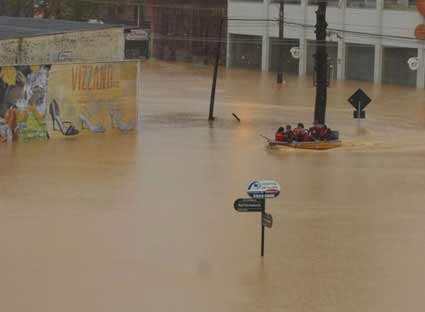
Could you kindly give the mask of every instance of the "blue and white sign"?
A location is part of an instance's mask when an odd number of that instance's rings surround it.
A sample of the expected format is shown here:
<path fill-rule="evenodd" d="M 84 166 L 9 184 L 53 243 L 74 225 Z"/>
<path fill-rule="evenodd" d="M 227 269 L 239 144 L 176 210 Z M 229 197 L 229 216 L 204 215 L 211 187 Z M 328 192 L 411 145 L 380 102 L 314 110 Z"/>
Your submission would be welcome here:
<path fill-rule="evenodd" d="M 275 198 L 279 196 L 281 190 L 280 186 L 277 182 L 273 181 L 254 181 L 249 184 L 247 193 L 250 197 L 258 199 L 273 198 Z"/>

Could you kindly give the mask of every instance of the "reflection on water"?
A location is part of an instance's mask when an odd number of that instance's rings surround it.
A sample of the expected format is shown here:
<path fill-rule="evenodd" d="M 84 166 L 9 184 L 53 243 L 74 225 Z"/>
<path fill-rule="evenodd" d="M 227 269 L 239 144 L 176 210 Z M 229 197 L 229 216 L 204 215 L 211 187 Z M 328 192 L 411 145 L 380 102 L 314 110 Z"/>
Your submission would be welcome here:
<path fill-rule="evenodd" d="M 425 126 L 424 92 L 420 90 L 353 82 L 339 82 L 329 90 L 328 124 L 341 132 L 345 143 L 341 149 L 321 152 L 267 148 L 260 134 L 271 135 L 281 124 L 311 121 L 314 101 L 314 89 L 309 79 L 287 78 L 287 83 L 282 89 L 274 88 L 272 75 L 243 71 L 221 72 L 216 107 L 217 121 L 212 125 L 207 122 L 211 71 L 207 69 L 190 69 L 187 65 L 154 64 L 144 66 L 143 100 L 141 104 L 142 120 L 139 134 L 125 135 L 113 132 L 98 136 L 83 136 L 76 140 L 56 139 L 49 142 L 0 146 L 0 240 L 1 306 L 4 311 L 244 311 L 420 311 L 425 283 L 424 252 Z M 266 258 L 260 259 L 259 215 L 236 213 L 232 207 L 234 199 L 244 196 L 248 182 L 255 178 L 274 179 L 281 183 L 284 192 L 278 199 L 268 201 L 266 210 L 274 215 L 274 228 L 266 231 Z M 360 86 L 374 99 L 367 110 L 369 116 L 359 126 L 346 99 Z M 232 116 L 233 111 L 242 119 L 240 124 Z"/>

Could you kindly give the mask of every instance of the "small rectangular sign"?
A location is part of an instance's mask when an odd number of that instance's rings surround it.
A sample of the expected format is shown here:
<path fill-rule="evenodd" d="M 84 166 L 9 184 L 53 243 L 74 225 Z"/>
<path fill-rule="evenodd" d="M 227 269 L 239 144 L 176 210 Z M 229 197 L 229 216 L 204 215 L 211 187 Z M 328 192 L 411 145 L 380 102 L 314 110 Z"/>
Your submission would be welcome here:
<path fill-rule="evenodd" d="M 259 212 L 263 211 L 264 207 L 264 202 L 261 200 L 259 200 L 251 198 L 247 198 L 245 199 L 239 199 L 235 201 L 234 206 L 235 210 L 239 212 Z"/>
<path fill-rule="evenodd" d="M 272 228 L 273 222 L 273 218 L 271 214 L 265 213 L 263 214 L 262 215 L 262 225 L 269 228 Z"/>
<path fill-rule="evenodd" d="M 360 111 L 360 113 L 359 115 L 359 111 L 354 111 L 353 114 L 354 119 L 365 119 L 366 117 L 366 112 L 364 111 Z"/>

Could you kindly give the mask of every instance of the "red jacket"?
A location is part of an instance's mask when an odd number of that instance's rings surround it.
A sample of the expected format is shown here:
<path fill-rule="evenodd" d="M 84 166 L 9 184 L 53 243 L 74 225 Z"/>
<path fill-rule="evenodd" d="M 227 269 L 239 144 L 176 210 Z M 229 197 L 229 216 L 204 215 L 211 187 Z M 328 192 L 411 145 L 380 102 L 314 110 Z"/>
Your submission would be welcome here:
<path fill-rule="evenodd" d="M 319 134 L 320 138 L 323 139 L 327 139 L 329 134 L 329 129 L 326 127 L 324 127 L 320 129 Z"/>
<path fill-rule="evenodd" d="M 285 141 L 285 134 L 281 132 L 277 132 L 275 135 L 275 140 L 278 141 Z"/>

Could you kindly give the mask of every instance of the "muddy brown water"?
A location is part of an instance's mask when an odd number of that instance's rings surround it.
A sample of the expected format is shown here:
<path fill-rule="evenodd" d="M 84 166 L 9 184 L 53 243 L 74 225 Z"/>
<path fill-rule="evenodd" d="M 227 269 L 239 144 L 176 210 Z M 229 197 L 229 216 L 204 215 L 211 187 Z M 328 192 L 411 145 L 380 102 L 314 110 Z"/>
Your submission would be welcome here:
<path fill-rule="evenodd" d="M 299 121 L 310 122 L 313 114 L 314 90 L 310 78 L 287 77 L 286 86 L 275 88 L 273 75 L 241 70 L 221 71 L 218 88 L 215 124 L 207 123 L 211 69 L 151 62 L 144 65 L 140 128 L 138 134 L 125 135 L 114 132 L 103 135 L 84 135 L 76 139 L 57 139 L 44 143 L 31 143 L 0 147 L 0 310 L 9 312 L 106 311 L 371 311 L 393 312 L 422 310 L 425 285 L 425 91 L 415 89 L 355 82 L 336 82 L 329 90 L 328 125 L 341 131 L 344 144 L 339 150 L 319 152 L 267 148 L 259 134 L 271 135 L 278 126 Z M 259 214 L 236 213 L 232 207 L 234 199 L 246 196 L 246 186 L 251 179 L 276 179 L 282 186 L 281 197 L 267 202 L 267 211 L 274 216 L 274 227 L 266 232 L 266 257 L 260 260 Z M 346 99 L 360 86 L 374 99 L 367 111 L 368 117 L 359 128 Z M 235 113 L 242 119 L 239 124 L 230 113 Z"/>

